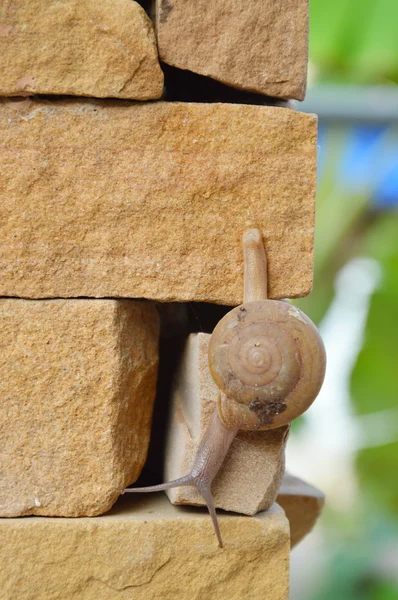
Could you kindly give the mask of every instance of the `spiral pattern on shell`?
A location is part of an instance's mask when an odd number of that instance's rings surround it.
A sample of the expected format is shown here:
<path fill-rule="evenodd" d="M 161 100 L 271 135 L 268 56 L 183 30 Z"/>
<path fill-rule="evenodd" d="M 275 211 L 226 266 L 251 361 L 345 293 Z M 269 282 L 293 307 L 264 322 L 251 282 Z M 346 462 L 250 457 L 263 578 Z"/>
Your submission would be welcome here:
<path fill-rule="evenodd" d="M 309 318 L 297 308 L 285 302 L 269 300 L 246 303 L 234 309 L 219 322 L 214 331 L 209 346 L 209 367 L 214 380 L 223 393 L 219 403 L 219 414 L 226 426 L 238 429 L 267 429 L 284 425 L 303 413 L 311 404 L 319 392 L 325 373 L 325 353 L 323 343 L 316 328 Z"/>

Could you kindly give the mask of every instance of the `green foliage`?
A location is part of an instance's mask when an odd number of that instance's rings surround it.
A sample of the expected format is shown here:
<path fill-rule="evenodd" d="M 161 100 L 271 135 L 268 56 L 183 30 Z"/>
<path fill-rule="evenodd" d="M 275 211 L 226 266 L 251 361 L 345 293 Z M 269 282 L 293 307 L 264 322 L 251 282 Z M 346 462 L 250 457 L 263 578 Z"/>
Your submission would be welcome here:
<path fill-rule="evenodd" d="M 312 62 L 318 67 L 321 80 L 371 84 L 398 83 L 398 36 L 397 32 L 398 14 L 398 2 L 394 0 L 337 0 L 327 3 L 322 0 L 310 0 L 310 54 Z"/>
<path fill-rule="evenodd" d="M 307 600 L 395 600 L 398 596 L 398 589 L 394 569 L 394 559 L 389 563 L 389 557 L 394 548 L 398 532 L 396 523 L 390 519 L 380 515 L 375 506 L 371 506 L 365 501 L 363 506 L 357 506 L 355 511 L 351 513 L 350 520 L 341 514 L 328 515 L 333 524 L 333 530 L 329 530 L 328 543 L 329 561 L 318 588 Z"/>
<path fill-rule="evenodd" d="M 370 498 L 374 500 L 374 504 L 378 507 L 378 510 L 386 510 L 392 514 L 398 514 L 398 441 L 383 445 L 361 449 L 357 456 L 357 471 L 363 492 Z"/>
<path fill-rule="evenodd" d="M 363 347 L 361 351 L 352 375 L 352 385 L 351 389 L 354 406 L 357 414 L 366 414 L 397 407 L 398 397 L 398 378 L 397 374 L 398 360 L 398 317 L 397 313 L 398 301 L 398 214 L 389 213 L 378 220 L 370 230 L 364 245 L 364 252 L 378 260 L 382 270 L 382 276 L 379 289 L 375 292 L 371 300 Z"/>
<path fill-rule="evenodd" d="M 355 510 L 338 512 L 326 509 L 322 520 L 327 541 L 325 567 L 320 586 L 308 600 L 396 600 L 398 596 L 396 569 L 391 561 L 397 539 L 398 485 L 398 213 L 376 213 L 370 206 L 376 190 L 369 188 L 380 184 L 372 172 L 373 162 L 351 175 L 355 185 L 349 185 L 351 172 L 345 169 L 343 177 L 341 166 L 346 158 L 345 149 L 350 147 L 351 125 L 335 123 L 333 127 L 328 127 L 321 145 L 321 172 L 317 195 L 314 291 L 308 298 L 298 300 L 297 304 L 318 324 L 333 300 L 335 275 L 349 259 L 359 255 L 374 258 L 380 266 L 381 276 L 380 285 L 371 298 L 363 345 L 352 374 L 351 385 L 352 409 L 358 421 L 362 446 L 356 453 L 356 474 L 360 488 Z M 310 0 L 310 58 L 316 81 L 327 82 L 378 85 L 398 83 L 398 0 Z M 396 126 L 392 124 L 380 138 L 374 156 L 379 168 L 384 157 L 391 157 L 397 134 Z"/>
<path fill-rule="evenodd" d="M 373 600 L 397 600 L 397 587 L 395 583 L 391 580 L 387 581 L 378 581 L 373 591 Z"/>

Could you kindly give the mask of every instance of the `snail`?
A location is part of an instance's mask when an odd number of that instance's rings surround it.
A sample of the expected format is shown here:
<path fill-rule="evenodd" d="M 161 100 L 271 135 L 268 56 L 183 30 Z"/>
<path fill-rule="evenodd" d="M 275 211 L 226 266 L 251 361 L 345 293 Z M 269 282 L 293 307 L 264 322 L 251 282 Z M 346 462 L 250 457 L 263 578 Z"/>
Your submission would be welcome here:
<path fill-rule="evenodd" d="M 233 309 L 218 322 L 209 341 L 209 370 L 220 391 L 218 401 L 208 426 L 199 445 L 191 471 L 183 477 L 164 484 L 137 488 L 128 488 L 123 492 L 154 492 L 180 486 L 196 486 L 206 502 L 220 546 L 223 544 L 211 491 L 211 485 L 225 458 L 232 442 L 239 430 L 264 430 L 280 427 L 287 424 L 307 410 L 319 393 L 324 377 L 326 363 L 324 345 L 314 324 L 302 311 L 285 301 L 267 299 L 267 261 L 260 230 L 250 229 L 243 234 L 244 279 L 244 304 Z"/>

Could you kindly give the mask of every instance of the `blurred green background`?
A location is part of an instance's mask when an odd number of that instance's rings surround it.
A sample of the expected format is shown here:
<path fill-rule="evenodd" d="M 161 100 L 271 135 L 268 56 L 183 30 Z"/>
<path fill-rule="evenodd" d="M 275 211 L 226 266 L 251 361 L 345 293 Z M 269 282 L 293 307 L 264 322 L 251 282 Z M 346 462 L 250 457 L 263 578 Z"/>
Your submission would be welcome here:
<path fill-rule="evenodd" d="M 329 364 L 325 388 L 314 406 L 294 427 L 288 452 L 288 469 L 324 489 L 329 499 L 317 528 L 292 554 L 292 600 L 398 600 L 398 85 L 398 0 L 310 0 L 310 61 L 308 98 L 298 109 L 319 113 L 319 178 L 318 183 L 314 290 L 310 297 L 296 302 L 321 328 L 328 351 Z"/>

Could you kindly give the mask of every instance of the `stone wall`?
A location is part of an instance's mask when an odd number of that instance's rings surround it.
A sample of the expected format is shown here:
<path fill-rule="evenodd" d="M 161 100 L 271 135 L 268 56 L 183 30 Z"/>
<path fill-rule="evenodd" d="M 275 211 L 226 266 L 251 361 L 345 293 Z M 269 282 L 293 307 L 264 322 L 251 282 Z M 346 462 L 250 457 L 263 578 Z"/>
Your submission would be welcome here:
<path fill-rule="evenodd" d="M 292 527 L 276 502 L 284 471 L 284 452 L 289 426 L 271 431 L 239 434 L 213 487 L 216 507 L 250 516 L 223 514 L 220 519 L 226 547 L 218 549 L 208 516 L 200 510 L 172 507 L 165 496 L 118 496 L 139 478 L 150 450 L 141 481 L 157 484 L 165 461 L 164 477 L 179 477 L 188 470 L 218 395 L 207 365 L 208 334 L 229 306 L 239 305 L 243 298 L 243 261 L 240 241 L 245 228 L 260 229 L 268 259 L 269 297 L 290 298 L 308 295 L 312 285 L 317 136 L 317 117 L 296 111 L 289 99 L 303 100 L 306 86 L 308 22 L 307 0 L 159 0 L 141 5 L 131 0 L 18 0 L 0 6 L 0 50 L 2 58 L 0 88 L 0 297 L 0 600 L 96 598 L 251 599 L 287 600 L 289 548 L 312 527 L 324 500 L 310 488 L 286 480 L 280 497 Z M 202 497 L 187 487 L 168 492 L 172 504 L 203 505 Z M 165 416 L 170 402 L 167 436 Z"/>

